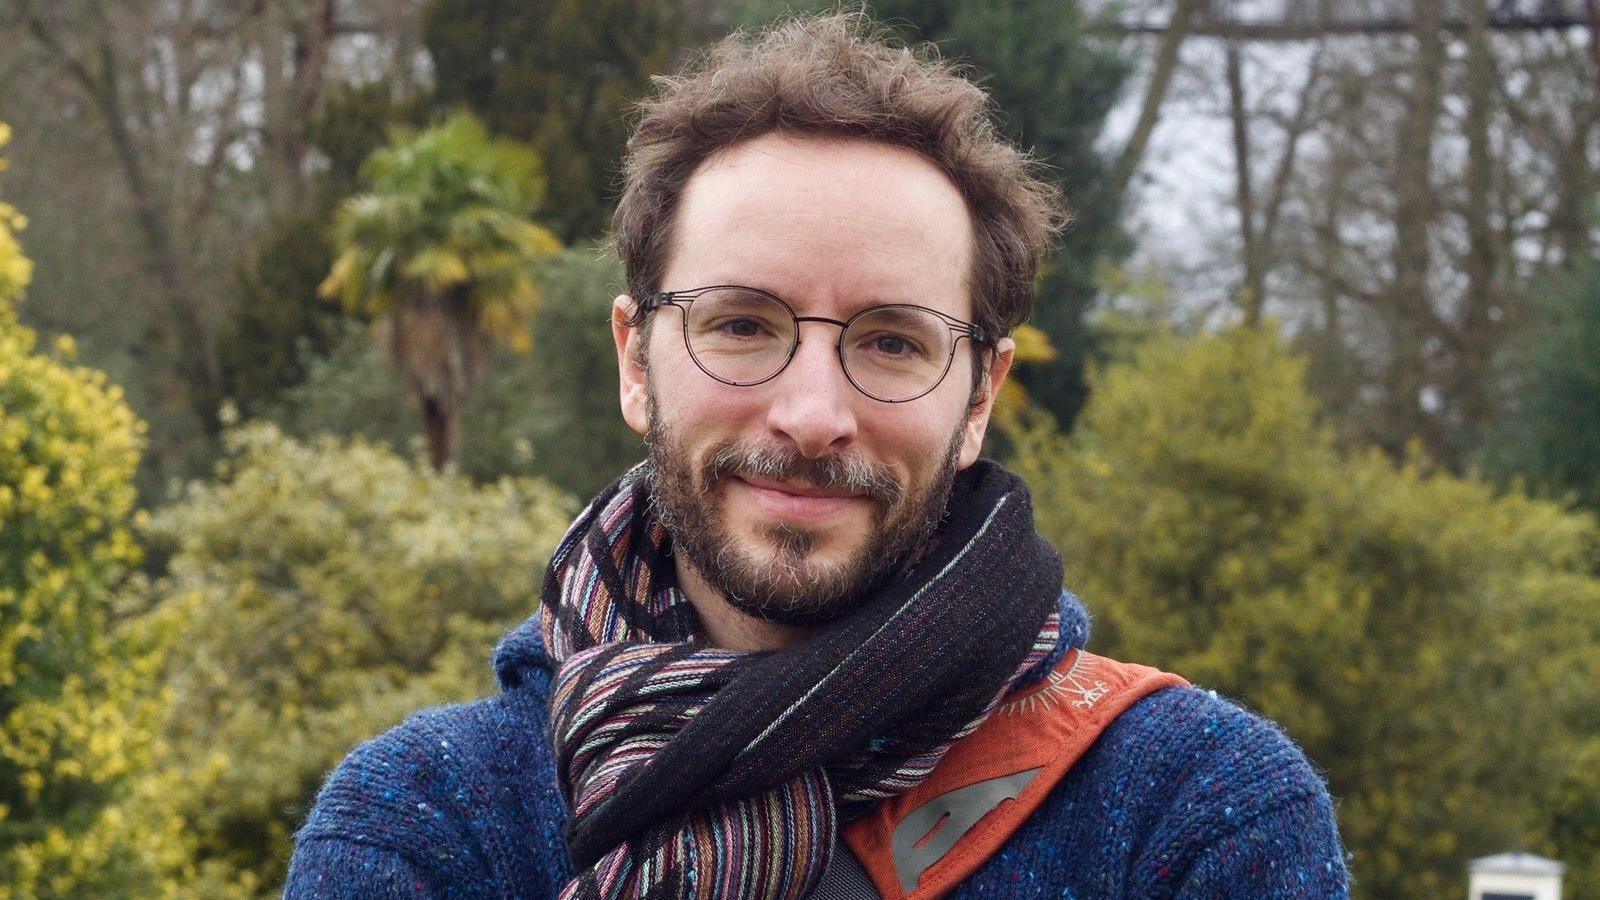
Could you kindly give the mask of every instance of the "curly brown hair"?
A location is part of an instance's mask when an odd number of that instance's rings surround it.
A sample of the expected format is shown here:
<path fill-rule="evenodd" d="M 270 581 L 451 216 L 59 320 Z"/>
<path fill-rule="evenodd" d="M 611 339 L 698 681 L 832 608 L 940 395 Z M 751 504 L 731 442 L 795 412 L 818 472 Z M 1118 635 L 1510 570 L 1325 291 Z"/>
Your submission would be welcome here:
<path fill-rule="evenodd" d="M 1033 305 L 1035 274 L 1051 237 L 1065 222 L 1059 190 L 1040 172 L 1040 164 L 1000 135 L 989 96 L 929 45 L 900 47 L 863 13 L 851 12 L 787 19 L 759 32 L 731 34 L 678 75 L 656 77 L 657 92 L 639 105 L 641 117 L 629 141 L 623 168 L 623 190 L 614 218 L 614 244 L 623 263 L 630 295 L 638 300 L 657 291 L 672 246 L 675 212 L 687 182 L 704 160 L 740 142 L 772 132 L 864 138 L 912 150 L 932 161 L 962 193 L 974 226 L 974 262 L 968 278 L 977 323 L 990 335 L 1006 335 L 1028 318 Z"/>

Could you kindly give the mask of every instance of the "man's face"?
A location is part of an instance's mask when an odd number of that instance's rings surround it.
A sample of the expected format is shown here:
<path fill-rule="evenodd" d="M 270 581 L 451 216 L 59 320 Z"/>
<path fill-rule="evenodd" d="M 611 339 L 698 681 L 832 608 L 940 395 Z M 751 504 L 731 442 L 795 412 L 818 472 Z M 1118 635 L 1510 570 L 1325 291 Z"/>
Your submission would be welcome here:
<path fill-rule="evenodd" d="M 835 353 L 840 329 L 828 323 L 802 322 L 795 356 L 777 377 L 756 386 L 729 386 L 699 370 L 684 346 L 681 309 L 663 306 L 647 338 L 626 324 L 634 301 L 619 296 L 613 311 L 625 419 L 647 439 L 655 471 L 654 501 L 681 557 L 734 606 L 762 618 L 794 623 L 824 621 L 849 608 L 923 544 L 937 525 L 955 472 L 972 464 L 979 453 L 995 390 L 1009 369 L 1013 347 L 1002 340 L 976 407 L 970 406 L 974 346 L 962 340 L 946 378 L 931 392 L 907 403 L 887 403 L 862 395 L 848 380 Z M 766 290 L 788 301 L 798 315 L 846 320 L 861 308 L 890 303 L 916 303 L 971 322 L 974 310 L 965 285 L 973 247 L 969 218 L 958 190 L 931 163 L 909 151 L 867 141 L 768 135 L 743 143 L 707 161 L 690 179 L 678 210 L 675 246 L 663 277 L 664 291 L 732 283 Z"/>

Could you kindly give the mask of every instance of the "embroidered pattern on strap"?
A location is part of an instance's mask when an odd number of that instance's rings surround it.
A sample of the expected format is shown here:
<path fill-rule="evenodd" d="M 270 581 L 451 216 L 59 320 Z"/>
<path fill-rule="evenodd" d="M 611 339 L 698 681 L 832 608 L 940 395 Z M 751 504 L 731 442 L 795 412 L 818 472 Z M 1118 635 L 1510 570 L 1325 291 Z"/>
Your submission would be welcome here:
<path fill-rule="evenodd" d="M 1076 697 L 1071 702 L 1076 709 L 1090 710 L 1112 690 L 1106 682 L 1092 676 L 1097 658 L 1090 654 L 1078 653 L 1069 670 L 1051 672 L 1042 688 L 1006 703 L 1002 706 L 1000 712 L 1004 714 L 1028 714 L 1038 709 L 1050 709 L 1066 698 Z"/>

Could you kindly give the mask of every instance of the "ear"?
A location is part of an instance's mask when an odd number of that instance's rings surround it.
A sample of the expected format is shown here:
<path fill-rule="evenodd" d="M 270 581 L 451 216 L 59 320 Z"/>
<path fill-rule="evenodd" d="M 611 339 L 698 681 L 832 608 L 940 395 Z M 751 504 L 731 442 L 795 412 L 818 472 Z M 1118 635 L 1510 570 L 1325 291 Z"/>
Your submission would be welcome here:
<path fill-rule="evenodd" d="M 648 431 L 647 375 L 643 362 L 643 335 L 640 328 L 629 324 L 637 307 L 628 295 L 619 295 L 614 300 L 611 317 L 611 325 L 618 358 L 620 401 L 623 418 L 634 431 L 643 437 Z"/>
<path fill-rule="evenodd" d="M 981 388 L 983 394 L 976 406 L 970 410 L 964 429 L 965 433 L 958 458 L 958 469 L 964 469 L 972 465 L 980 454 L 993 406 L 1002 385 L 1014 361 L 1015 341 L 1007 337 L 998 340 L 992 353 L 986 379 Z"/>

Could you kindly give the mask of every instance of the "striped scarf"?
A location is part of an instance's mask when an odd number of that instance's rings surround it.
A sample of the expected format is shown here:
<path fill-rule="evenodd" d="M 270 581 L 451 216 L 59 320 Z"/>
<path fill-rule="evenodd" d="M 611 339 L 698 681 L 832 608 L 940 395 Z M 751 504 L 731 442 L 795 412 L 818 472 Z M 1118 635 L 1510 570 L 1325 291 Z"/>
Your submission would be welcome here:
<path fill-rule="evenodd" d="M 633 468 L 595 498 L 573 524 L 553 556 L 543 587 L 541 623 L 545 648 L 558 667 L 551 699 L 551 724 L 560 780 L 573 815 L 567 841 L 577 872 L 562 898 L 802 898 L 811 891 L 829 864 L 838 828 L 923 780 L 954 742 L 976 730 L 1010 689 L 1042 672 L 1060 644 L 1059 596 L 1062 570 L 1059 555 L 1035 532 L 1030 497 L 1020 478 L 984 459 L 957 475 L 938 538 L 906 573 L 804 642 L 775 652 L 739 652 L 711 647 L 697 638 L 698 616 L 677 585 L 668 535 L 649 510 L 647 463 Z"/>

